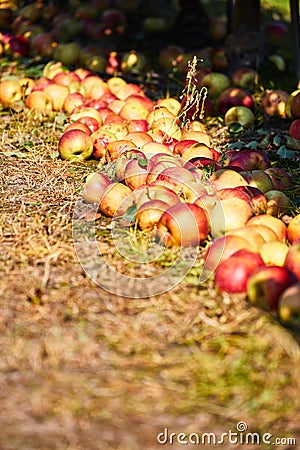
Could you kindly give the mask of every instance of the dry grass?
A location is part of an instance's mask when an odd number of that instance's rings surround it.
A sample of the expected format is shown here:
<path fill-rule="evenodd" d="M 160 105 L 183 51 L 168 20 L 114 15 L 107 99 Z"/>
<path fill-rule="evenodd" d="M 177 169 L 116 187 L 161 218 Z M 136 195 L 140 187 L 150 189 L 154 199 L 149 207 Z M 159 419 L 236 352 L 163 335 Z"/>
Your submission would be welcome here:
<path fill-rule="evenodd" d="M 300 359 L 299 336 L 281 326 L 273 317 L 249 306 L 242 296 L 218 296 L 210 287 L 197 285 L 197 271 L 172 290 L 161 295 L 139 300 L 113 295 L 94 284 L 85 274 L 77 260 L 72 241 L 72 213 L 86 173 L 92 168 L 87 164 L 72 164 L 55 158 L 56 143 L 61 131 L 59 123 L 45 118 L 25 117 L 20 113 L 12 116 L 3 116 L 0 125 L 1 132 L 0 301 L 0 399 L 1 403 L 0 446 L 3 450 L 65 449 L 72 450 L 151 450 L 160 447 L 155 438 L 166 426 L 172 432 L 214 432 L 220 434 L 231 428 L 235 432 L 237 421 L 246 421 L 251 432 L 270 432 L 276 437 L 288 436 L 300 439 L 299 366 Z M 110 246 L 109 220 L 100 217 L 99 222 L 103 229 L 102 240 L 111 256 L 122 266 L 122 259 Z M 244 446 L 227 443 L 222 448 L 238 449 Z M 167 444 L 166 448 L 178 449 L 183 446 Z M 275 447 L 262 444 L 259 448 L 266 449 Z M 125 267 L 134 274 L 136 267 Z M 276 448 L 297 448 L 280 445 Z"/>

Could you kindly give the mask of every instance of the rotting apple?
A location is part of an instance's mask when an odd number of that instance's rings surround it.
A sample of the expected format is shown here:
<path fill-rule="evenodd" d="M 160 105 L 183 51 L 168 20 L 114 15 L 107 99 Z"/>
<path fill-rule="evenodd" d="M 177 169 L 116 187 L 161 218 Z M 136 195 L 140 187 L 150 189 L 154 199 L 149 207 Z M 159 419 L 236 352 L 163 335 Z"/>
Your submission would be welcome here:
<path fill-rule="evenodd" d="M 122 216 L 126 211 L 133 203 L 132 190 L 126 185 L 122 183 L 118 182 L 111 182 L 103 192 L 99 206 L 100 212 L 104 215 L 112 218 L 118 216 Z"/>
<path fill-rule="evenodd" d="M 271 179 L 273 184 L 273 188 L 277 190 L 283 191 L 287 189 L 291 186 L 292 177 L 291 174 L 284 169 L 279 167 L 270 167 L 265 169 L 265 172 L 269 175 Z"/>
<path fill-rule="evenodd" d="M 260 267 L 250 276 L 247 285 L 247 299 L 252 305 L 271 312 L 276 313 L 278 308 L 278 304 L 280 296 L 284 291 L 286 289 L 297 281 L 295 275 L 286 268 L 284 267 L 273 265 Z"/>
<path fill-rule="evenodd" d="M 267 200 L 267 213 L 276 217 L 281 216 L 282 214 L 292 210 L 295 206 L 292 202 L 290 198 L 283 192 L 279 190 L 271 189 L 265 193 L 265 196 Z"/>
<path fill-rule="evenodd" d="M 293 284 L 283 291 L 279 298 L 278 305 L 278 315 L 281 322 L 284 326 L 299 328 L 300 326 L 300 282 Z"/>
<path fill-rule="evenodd" d="M 148 173 L 147 160 L 145 164 L 141 164 L 141 161 L 137 159 L 130 159 L 126 165 L 125 167 L 124 176 L 124 180 L 125 184 L 133 190 L 134 189 L 138 187 L 146 184 L 147 176 L 149 172 Z"/>
<path fill-rule="evenodd" d="M 286 115 L 286 107 L 289 95 L 286 91 L 279 89 L 272 89 L 266 91 L 262 99 L 262 107 L 264 112 L 269 116 L 279 116 L 285 119 Z"/>
<path fill-rule="evenodd" d="M 246 180 L 248 185 L 257 188 L 264 194 L 269 191 L 273 189 L 273 184 L 270 176 L 263 170 L 259 169 L 255 169 L 255 170 L 248 171 L 244 171 L 240 172 L 240 176 L 241 174 Z"/>

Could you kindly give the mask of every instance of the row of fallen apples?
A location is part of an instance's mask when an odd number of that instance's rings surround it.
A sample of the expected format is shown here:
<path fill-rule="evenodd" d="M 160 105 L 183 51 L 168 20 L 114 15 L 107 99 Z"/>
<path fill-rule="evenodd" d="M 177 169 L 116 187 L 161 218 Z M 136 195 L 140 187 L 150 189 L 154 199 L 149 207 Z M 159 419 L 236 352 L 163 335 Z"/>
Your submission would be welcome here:
<path fill-rule="evenodd" d="M 278 315 L 284 324 L 293 325 L 300 321 L 300 214 L 295 215 L 287 225 L 281 218 L 284 213 L 294 214 L 295 206 L 284 191 L 291 186 L 291 176 L 284 168 L 272 167 L 268 155 L 262 151 L 249 149 L 234 149 L 221 154 L 212 146 L 211 139 L 203 123 L 188 116 L 189 106 L 172 97 L 164 98 L 154 101 L 147 97 L 140 86 L 115 76 L 105 81 L 82 70 L 80 83 L 84 88 L 85 95 L 74 91 L 67 108 L 64 98 L 64 110 L 69 112 L 69 121 L 58 143 L 58 152 L 62 159 L 82 161 L 91 158 L 99 160 L 99 170 L 88 175 L 83 190 L 83 198 L 88 203 L 97 203 L 102 214 L 110 218 L 127 216 L 128 226 L 134 225 L 145 232 L 154 233 L 157 240 L 169 246 L 195 247 L 209 244 L 204 259 L 204 268 L 212 277 L 215 288 L 220 292 L 245 294 L 251 303 Z M 32 89 L 27 79 L 25 101 L 26 107 L 45 112 L 53 109 L 54 101 L 61 102 L 55 109 L 62 109 L 63 92 L 44 79 L 40 83 L 41 89 Z M 55 73 L 56 86 L 65 87 L 67 77 L 70 84 L 73 72 L 59 71 Z M 5 106 L 13 107 L 20 99 L 3 95 L 4 80 L 0 85 L 0 99 Z M 107 176 L 107 162 L 112 164 L 114 169 L 113 176 Z M 46 101 L 51 92 L 53 96 L 51 102 Z M 130 221 L 128 217 L 129 207 L 131 212 Z"/>

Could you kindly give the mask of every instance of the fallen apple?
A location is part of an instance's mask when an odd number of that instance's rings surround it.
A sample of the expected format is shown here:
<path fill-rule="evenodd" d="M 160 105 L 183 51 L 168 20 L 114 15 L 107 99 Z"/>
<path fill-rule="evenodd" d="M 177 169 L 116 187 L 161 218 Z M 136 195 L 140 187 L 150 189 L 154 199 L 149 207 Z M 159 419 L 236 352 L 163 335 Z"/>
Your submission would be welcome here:
<path fill-rule="evenodd" d="M 283 291 L 279 298 L 278 307 L 278 315 L 282 324 L 286 326 L 299 328 L 300 324 L 300 282 L 293 284 Z"/>
<path fill-rule="evenodd" d="M 58 150 L 61 158 L 67 160 L 72 160 L 83 161 L 87 159 L 92 155 L 93 151 L 93 142 L 91 136 L 83 131 L 79 129 L 75 129 L 64 132 L 59 140 L 58 145 Z"/>
<path fill-rule="evenodd" d="M 284 266 L 285 259 L 289 248 L 287 244 L 276 240 L 272 241 L 264 242 L 259 249 L 259 253 L 264 261 L 265 265 L 269 265 Z"/>
<path fill-rule="evenodd" d="M 245 171 L 240 172 L 240 175 L 244 177 L 244 178 L 247 182 L 248 185 L 254 187 L 258 189 L 264 194 L 269 191 L 273 189 L 273 184 L 271 178 L 265 171 L 260 169 L 255 169 L 257 170 Z"/>
<path fill-rule="evenodd" d="M 248 184 L 245 178 L 237 172 L 231 169 L 225 168 L 221 168 L 214 172 L 209 178 L 210 181 L 216 190 L 218 190 L 226 188 L 231 188 L 239 186 L 247 186 Z"/>
<path fill-rule="evenodd" d="M 209 223 L 206 211 L 202 208 L 194 204 L 180 202 L 168 208 L 162 215 L 157 225 L 158 238 L 170 246 L 194 247 L 199 245 L 208 238 L 209 230 Z"/>
<path fill-rule="evenodd" d="M 291 243 L 292 244 L 300 239 L 300 213 L 299 213 L 291 219 L 287 226 L 287 238 L 290 244 Z"/>
<path fill-rule="evenodd" d="M 103 194 L 107 186 L 112 183 L 111 179 L 105 174 L 100 172 L 96 172 L 88 175 L 85 181 L 83 192 L 83 199 L 90 203 L 100 203 Z"/>
<path fill-rule="evenodd" d="M 136 221 L 139 228 L 144 231 L 150 231 L 154 229 L 159 221 L 162 215 L 167 209 L 170 205 L 166 202 L 162 200 L 157 199 L 153 199 L 145 202 L 141 205 L 137 211 L 136 217 Z"/>
<path fill-rule="evenodd" d="M 287 189 L 291 186 L 292 177 L 291 174 L 284 169 L 279 167 L 269 167 L 265 169 L 265 171 L 270 177 L 272 181 L 273 187 L 273 189 L 283 191 Z"/>
<path fill-rule="evenodd" d="M 260 170 L 264 170 L 270 168 L 271 164 L 270 159 L 267 154 L 263 152 L 258 150 L 246 149 L 242 149 L 239 151 L 237 151 L 228 155 L 225 152 L 224 159 L 224 166 L 238 166 L 245 171 Z"/>
<path fill-rule="evenodd" d="M 267 200 L 267 213 L 276 217 L 280 216 L 284 213 L 291 211 L 294 206 L 292 202 L 288 196 L 283 192 L 279 190 L 271 189 L 265 193 L 265 196 Z"/>
<path fill-rule="evenodd" d="M 0 83 L 0 101 L 4 106 L 9 107 L 11 106 L 22 99 L 22 89 L 20 84 L 17 80 L 9 79 L 5 79 L 7 80 L 2 80 Z"/>
<path fill-rule="evenodd" d="M 250 92 L 244 89 L 237 87 L 230 86 L 226 89 L 222 91 L 218 98 L 217 103 L 217 109 L 220 114 L 225 114 L 231 107 L 238 106 L 244 106 L 250 108 L 252 111 L 254 107 L 254 100 Z"/>
<path fill-rule="evenodd" d="M 264 95 L 262 99 L 262 107 L 264 112 L 269 116 L 279 116 L 285 119 L 286 115 L 286 107 L 289 96 L 287 92 L 280 89 L 275 89 L 271 90 L 267 90 Z"/>
<path fill-rule="evenodd" d="M 258 267 L 263 267 L 264 263 L 260 255 L 244 249 L 236 252 L 227 259 L 221 262 L 217 267 L 215 271 L 214 282 L 214 286 L 218 292 L 237 293 L 246 293 L 248 281 L 251 275 L 256 271 Z"/>
<path fill-rule="evenodd" d="M 287 268 L 278 266 L 271 265 L 258 268 L 249 278 L 247 286 L 247 298 L 251 304 L 265 310 L 272 312 L 277 312 L 280 295 L 290 286 L 296 282 L 297 280 L 293 273 L 288 270 Z"/>
<path fill-rule="evenodd" d="M 268 214 L 262 214 L 254 216 L 247 221 L 247 225 L 263 225 L 269 227 L 272 231 L 276 233 L 278 240 L 282 242 L 286 242 L 287 236 L 287 228 L 284 222 L 280 219 L 276 217 L 272 216 Z"/>
<path fill-rule="evenodd" d="M 107 217 L 111 217 L 122 216 L 131 205 L 132 205 L 133 201 L 132 191 L 129 187 L 122 183 L 118 182 L 113 182 L 107 186 L 102 195 L 99 206 L 100 212 Z"/>
<path fill-rule="evenodd" d="M 239 105 L 241 106 L 235 106 L 231 107 L 226 111 L 224 119 L 226 125 L 229 126 L 233 123 L 239 123 L 242 127 L 247 128 L 248 128 L 254 124 L 255 118 L 254 114 L 250 108 L 245 106 Z"/>
<path fill-rule="evenodd" d="M 286 257 L 284 264 L 284 267 L 292 272 L 297 278 L 300 282 L 300 243 L 295 243 L 290 246 L 288 251 Z"/>
<path fill-rule="evenodd" d="M 292 121 L 289 128 L 289 134 L 292 138 L 300 141 L 300 118 Z"/>

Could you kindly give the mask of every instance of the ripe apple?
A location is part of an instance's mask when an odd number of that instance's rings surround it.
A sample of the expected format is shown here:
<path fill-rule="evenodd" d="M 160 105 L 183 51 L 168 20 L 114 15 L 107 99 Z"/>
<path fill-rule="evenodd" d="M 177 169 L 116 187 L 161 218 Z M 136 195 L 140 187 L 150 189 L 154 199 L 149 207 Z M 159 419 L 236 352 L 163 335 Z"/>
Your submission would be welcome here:
<path fill-rule="evenodd" d="M 218 292 L 237 293 L 246 293 L 247 289 L 247 284 L 250 277 L 257 269 L 259 267 L 263 267 L 264 263 L 260 255 L 248 250 L 244 249 L 236 252 L 227 259 L 221 262 L 217 267 L 215 271 L 214 286 Z"/>
<path fill-rule="evenodd" d="M 180 55 L 184 53 L 184 48 L 178 45 L 170 44 L 166 46 L 165 46 L 159 51 L 158 58 L 158 63 L 161 70 L 166 71 L 175 67 L 176 63 L 176 58 Z"/>
<path fill-rule="evenodd" d="M 241 106 L 234 106 L 230 108 L 226 111 L 224 119 L 227 126 L 231 125 L 230 124 L 238 122 L 240 124 L 245 128 L 249 128 L 254 123 L 255 119 L 254 113 L 253 113 L 251 109 L 245 106 L 239 105 Z"/>
<path fill-rule="evenodd" d="M 44 92 L 49 95 L 52 101 L 52 107 L 54 111 L 60 111 L 63 109 L 63 105 L 65 100 L 69 93 L 69 88 L 66 86 L 54 82 L 49 84 L 43 89 L 43 93 Z"/>
<path fill-rule="evenodd" d="M 149 128 L 148 122 L 144 119 L 131 119 L 133 120 L 129 120 L 126 125 L 128 130 L 128 132 L 134 132 L 138 131 L 147 132 Z"/>
<path fill-rule="evenodd" d="M 273 184 L 271 178 L 265 171 L 260 169 L 255 169 L 257 170 L 245 171 L 240 172 L 240 175 L 244 177 L 250 187 L 251 186 L 257 188 L 264 194 L 268 191 L 272 190 L 273 188 Z"/>
<path fill-rule="evenodd" d="M 225 168 L 221 168 L 214 172 L 210 177 L 210 181 L 214 187 L 217 191 L 221 189 L 227 188 L 231 188 L 239 186 L 247 186 L 248 184 L 245 178 L 237 172 L 231 169 Z"/>
<path fill-rule="evenodd" d="M 95 117 L 87 116 L 83 116 L 78 118 L 78 122 L 85 124 L 90 129 L 92 133 L 96 132 L 100 127 L 100 123 L 99 122 Z"/>
<path fill-rule="evenodd" d="M 212 71 L 212 72 L 205 74 L 202 79 L 200 83 L 201 88 L 202 87 L 207 87 L 210 98 L 211 97 L 215 99 L 220 95 L 222 91 L 223 91 L 230 86 L 231 82 L 230 77 L 225 74 L 221 72 L 216 72 Z"/>
<path fill-rule="evenodd" d="M 162 106 L 167 108 L 174 116 L 177 116 L 179 113 L 181 108 L 181 104 L 177 98 L 173 97 L 167 97 L 165 98 L 158 98 L 160 99 L 156 100 L 155 105 L 156 107 L 156 105 L 160 107 Z"/>
<path fill-rule="evenodd" d="M 157 199 L 153 199 L 145 202 L 139 207 L 137 211 L 136 218 L 137 224 L 140 229 L 146 231 L 150 231 L 154 229 L 159 221 L 163 213 L 168 209 L 170 205 L 166 202 L 162 200 Z"/>
<path fill-rule="evenodd" d="M 9 79 L 5 79 L 7 80 L 2 80 L 0 83 L 0 101 L 4 106 L 9 107 L 11 106 L 22 99 L 22 89 L 20 84 L 17 80 Z"/>
<path fill-rule="evenodd" d="M 217 238 L 214 240 L 206 252 L 204 258 L 204 271 L 208 274 L 212 275 L 215 270 L 219 264 L 227 259 L 232 255 L 239 250 L 245 249 L 253 251 L 253 249 L 249 248 L 249 242 L 243 238 L 239 236 L 230 235 L 226 235 Z"/>
<path fill-rule="evenodd" d="M 124 181 L 125 173 L 125 169 L 130 159 L 134 159 L 135 158 L 145 164 L 147 163 L 147 159 L 145 155 L 139 150 L 134 148 L 135 149 L 124 150 L 119 157 L 115 160 L 115 164 L 114 166 L 116 179 L 123 182 Z M 115 142 L 119 142 L 117 141 L 112 141 Z M 106 154 L 106 150 L 105 148 L 105 152 Z"/>
<path fill-rule="evenodd" d="M 300 324 L 300 282 L 293 284 L 283 291 L 279 298 L 278 307 L 278 315 L 283 325 L 291 327 L 299 328 Z"/>
<path fill-rule="evenodd" d="M 288 241 L 292 244 L 300 239 L 300 213 L 299 213 L 291 219 L 291 220 L 287 226 L 287 235 Z"/>
<path fill-rule="evenodd" d="M 260 249 L 265 242 L 265 240 L 261 234 L 253 227 L 244 225 L 246 226 L 244 226 L 236 228 L 230 230 L 227 234 L 239 236 L 243 238 L 248 241 L 251 247 L 255 252 L 260 253 Z"/>
<path fill-rule="evenodd" d="M 293 208 L 294 206 L 292 202 L 288 196 L 283 192 L 279 190 L 271 189 L 265 193 L 265 196 L 267 200 L 267 213 L 276 217 L 280 216 L 284 213 L 287 212 Z"/>
<path fill-rule="evenodd" d="M 194 204 L 180 202 L 168 208 L 162 215 L 157 225 L 158 237 L 163 239 L 168 246 L 172 246 L 193 247 L 197 246 L 207 239 L 209 232 L 209 223 L 206 211 L 202 208 Z"/>
<path fill-rule="evenodd" d="M 287 36 L 289 32 L 288 26 L 284 23 L 279 21 L 274 21 L 266 24 L 265 29 L 265 34 L 269 42 L 273 45 L 278 46 L 280 47 L 282 44 L 282 40 L 287 37 Z"/>
<path fill-rule="evenodd" d="M 65 127 L 64 132 L 76 129 L 79 129 L 83 131 L 89 135 L 93 134 L 92 133 L 92 132 L 88 126 L 80 122 L 76 121 L 69 124 Z"/>
<path fill-rule="evenodd" d="M 292 138 L 300 141 L 300 118 L 292 121 L 289 128 L 289 134 Z"/>
<path fill-rule="evenodd" d="M 262 99 L 262 107 L 265 113 L 269 116 L 279 116 L 285 119 L 286 115 L 286 107 L 289 96 L 287 92 L 280 89 L 274 89 L 272 90 L 267 90 Z"/>
<path fill-rule="evenodd" d="M 62 109 L 68 113 L 70 113 L 78 106 L 80 106 L 84 104 L 85 100 L 83 95 L 79 92 L 75 92 L 71 93 L 68 93 L 68 94 L 64 100 L 63 106 Z"/>
<path fill-rule="evenodd" d="M 145 143 L 140 147 L 143 153 L 149 158 L 153 155 L 157 153 L 167 153 L 171 155 L 173 155 L 173 152 L 170 150 L 168 146 L 158 142 L 156 142 L 152 140 Z"/>
<path fill-rule="evenodd" d="M 134 195 L 134 200 L 138 209 L 145 203 L 151 200 L 160 200 L 166 203 L 170 206 L 172 206 L 180 202 L 179 198 L 174 191 L 165 186 L 160 185 L 156 185 L 150 184 L 152 185 L 147 185 L 141 186 L 137 188 L 133 191 Z"/>
<path fill-rule="evenodd" d="M 299 88 L 290 93 L 286 102 L 286 107 L 285 109 L 286 117 L 290 119 L 295 119 L 300 118 L 300 88 Z"/>
<path fill-rule="evenodd" d="M 142 148 L 144 144 L 145 144 L 148 142 L 153 142 L 153 138 L 149 135 L 147 131 L 129 131 L 129 133 L 124 137 L 128 140 L 132 141 L 138 148 Z"/>
<path fill-rule="evenodd" d="M 231 81 L 233 85 L 250 91 L 251 92 L 257 88 L 260 84 L 260 76 L 258 72 L 254 69 L 249 67 L 243 67 L 236 69 L 231 75 Z"/>
<path fill-rule="evenodd" d="M 195 182 L 196 180 L 192 172 L 187 169 L 188 168 L 174 166 L 172 167 L 168 167 L 162 170 L 158 175 L 156 179 L 161 182 L 162 181 L 174 186 L 174 187 L 180 184 L 187 182 Z"/>
<path fill-rule="evenodd" d="M 91 107 L 86 106 L 83 104 L 74 108 L 71 113 L 69 117 L 71 121 L 77 121 L 82 117 L 91 117 L 95 118 L 98 122 L 100 127 L 102 124 L 102 117 L 99 111 Z"/>
<path fill-rule="evenodd" d="M 85 181 L 83 192 L 83 199 L 90 203 L 99 203 L 106 188 L 106 187 L 112 183 L 111 179 L 105 174 L 100 172 L 95 172 L 88 175 Z"/>
<path fill-rule="evenodd" d="M 291 174 L 284 169 L 279 167 L 270 167 L 265 169 L 265 172 L 269 175 L 271 179 L 273 184 L 273 188 L 277 190 L 283 191 L 287 189 L 291 186 L 292 177 Z"/>
<path fill-rule="evenodd" d="M 222 166 L 219 162 L 214 159 L 208 157 L 198 156 L 200 157 L 195 157 L 190 159 L 185 163 L 184 167 L 187 167 L 190 171 L 191 169 L 191 165 L 198 169 L 203 169 L 205 168 L 213 172 L 222 168 Z"/>
<path fill-rule="evenodd" d="M 286 289 L 297 281 L 295 276 L 287 268 L 273 265 L 260 267 L 249 278 L 247 286 L 247 298 L 251 304 L 271 312 L 276 312 L 277 310 L 280 296 L 284 291 Z"/>
<path fill-rule="evenodd" d="M 205 157 L 209 158 L 213 160 L 215 155 L 215 152 L 208 145 L 198 142 L 194 144 L 193 144 L 188 148 L 186 148 L 183 152 L 182 150 L 181 156 L 183 160 L 188 161 L 194 158 L 199 157 Z M 175 146 L 176 147 L 177 143 Z"/>
<path fill-rule="evenodd" d="M 220 114 L 225 114 L 231 107 L 238 106 L 244 106 L 249 108 L 252 110 L 254 107 L 254 100 L 250 92 L 244 89 L 237 87 L 230 86 L 226 89 L 222 91 L 218 98 L 217 103 L 217 109 Z"/>
<path fill-rule="evenodd" d="M 132 119 L 139 120 L 146 120 L 149 110 L 145 105 L 141 99 L 144 97 L 140 97 L 140 99 L 135 98 L 133 99 L 128 98 L 125 102 L 125 103 L 120 110 L 119 113 L 122 118 L 128 120 L 134 120 Z"/>
<path fill-rule="evenodd" d="M 220 201 L 223 217 L 224 215 L 224 224 L 220 219 L 219 224 L 218 232 L 215 228 L 213 233 L 217 235 L 227 233 L 231 230 L 245 226 L 248 221 L 253 215 L 253 210 L 251 204 L 247 201 L 241 198 L 235 197 L 228 197 Z"/>
<path fill-rule="evenodd" d="M 137 159 L 130 159 L 126 165 L 125 168 L 124 176 L 124 180 L 125 184 L 133 190 L 139 186 L 145 185 L 146 183 L 148 172 L 149 174 L 147 164 L 141 164 L 139 160 Z"/>
<path fill-rule="evenodd" d="M 209 147 L 211 147 L 211 139 L 209 135 L 206 131 L 195 130 L 191 129 L 184 129 L 183 131 L 182 138 L 185 140 L 195 140 L 199 143 L 201 143 L 206 145 Z"/>
<path fill-rule="evenodd" d="M 91 136 L 83 131 L 79 129 L 75 129 L 64 132 L 60 138 L 58 144 L 58 150 L 60 155 L 62 159 L 70 160 L 82 161 L 88 159 L 92 155 L 93 151 L 93 142 Z"/>
<path fill-rule="evenodd" d="M 178 142 L 182 137 L 182 131 L 178 124 L 175 122 L 173 118 L 167 117 L 168 118 L 164 118 L 157 120 L 155 120 L 152 124 L 150 128 L 153 130 L 157 129 L 162 131 L 166 137 L 167 138 L 173 138 L 177 140 Z"/>
<path fill-rule="evenodd" d="M 166 155 L 170 157 L 170 159 L 162 158 L 155 160 L 152 157 L 157 155 L 161 157 L 162 154 L 157 153 L 150 158 L 149 161 L 148 168 L 149 166 L 148 173 L 149 171 L 146 182 L 148 185 L 157 179 L 159 174 L 164 170 L 169 167 L 180 167 L 180 165 L 175 158 L 174 158 L 170 155 Z"/>
<path fill-rule="evenodd" d="M 278 237 L 275 231 L 274 231 L 269 227 L 262 224 L 249 224 L 249 222 L 246 224 L 247 228 L 253 229 L 261 235 L 265 242 L 274 241 L 278 241 Z"/>
<path fill-rule="evenodd" d="M 276 217 L 272 216 L 268 214 L 261 214 L 259 215 L 254 216 L 247 221 L 247 225 L 264 225 L 268 227 L 276 233 L 278 240 L 282 242 L 286 242 L 287 236 L 287 228 L 283 221 L 280 219 Z"/>
<path fill-rule="evenodd" d="M 270 265 L 283 266 L 285 261 L 286 256 L 289 249 L 289 246 L 285 243 L 281 242 L 277 240 L 272 241 L 264 242 L 259 249 L 259 253 L 264 261 L 265 265 Z"/>
<path fill-rule="evenodd" d="M 126 211 L 133 203 L 133 199 L 132 192 L 130 188 L 124 184 L 119 182 L 111 182 L 104 191 L 99 205 L 100 212 L 107 217 L 111 217 L 122 216 Z"/>
<path fill-rule="evenodd" d="M 69 87 L 72 83 L 77 83 L 81 85 L 81 80 L 79 76 L 72 71 L 68 71 L 62 70 L 58 72 L 52 77 L 52 81 L 58 84 L 64 85 Z"/>
<path fill-rule="evenodd" d="M 300 243 L 295 243 L 290 246 L 284 263 L 284 267 L 291 271 L 297 278 L 300 282 Z"/>
<path fill-rule="evenodd" d="M 33 110 L 39 111 L 46 114 L 53 110 L 53 104 L 50 95 L 45 92 L 41 90 L 42 91 L 33 91 L 29 93 L 25 100 L 25 106 L 30 109 Z"/>
<path fill-rule="evenodd" d="M 260 170 L 264 170 L 270 168 L 271 164 L 270 160 L 267 154 L 261 151 L 252 149 L 242 149 L 239 151 L 237 151 L 228 155 L 225 152 L 224 166 L 238 166 L 244 171 Z"/>
<path fill-rule="evenodd" d="M 193 203 L 200 197 L 204 194 L 207 194 L 207 191 L 204 185 L 197 183 L 199 182 L 193 181 L 186 181 L 182 183 L 180 183 L 174 187 L 174 191 L 182 201 L 189 203 Z M 197 205 L 200 206 L 202 205 Z"/>

